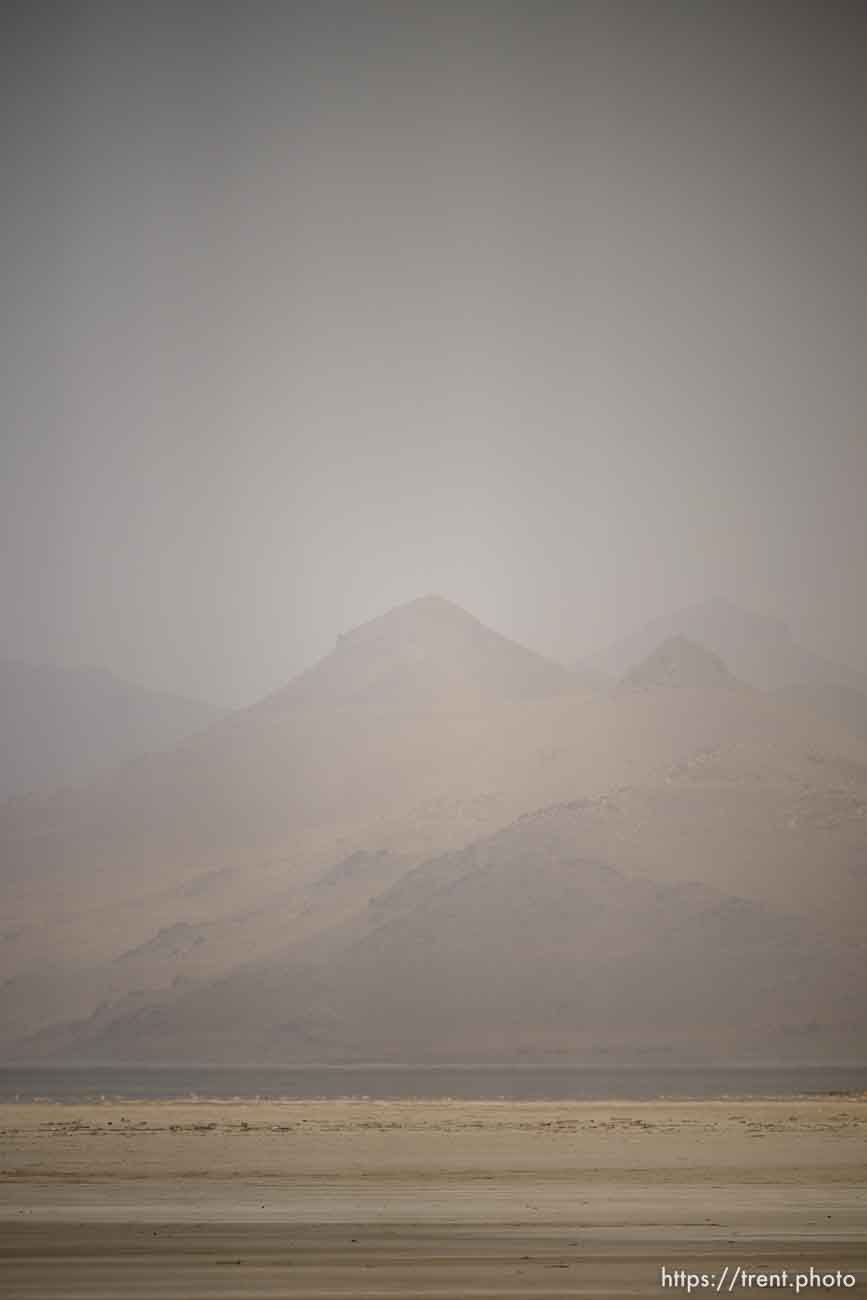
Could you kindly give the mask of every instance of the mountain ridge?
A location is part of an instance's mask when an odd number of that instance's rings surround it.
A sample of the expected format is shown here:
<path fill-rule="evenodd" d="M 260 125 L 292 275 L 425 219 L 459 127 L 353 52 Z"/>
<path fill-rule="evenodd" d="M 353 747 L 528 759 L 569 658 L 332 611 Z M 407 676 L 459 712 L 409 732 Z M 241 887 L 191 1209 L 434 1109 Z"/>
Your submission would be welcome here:
<path fill-rule="evenodd" d="M 142 1013 L 204 982 L 232 978 L 281 952 L 307 980 L 315 954 L 336 954 L 372 926 L 403 916 L 411 905 L 433 906 L 432 891 L 497 855 L 498 834 L 555 877 L 563 860 L 604 863 L 667 890 L 691 879 L 772 910 L 787 906 L 793 895 L 845 940 L 867 920 L 863 867 L 867 833 L 867 744 L 844 729 L 778 696 L 745 686 L 647 684 L 640 689 L 585 690 L 561 667 L 493 632 L 464 611 L 424 597 L 355 629 L 275 701 L 273 696 L 216 721 L 167 751 L 137 759 L 80 791 L 68 791 L 0 809 L 0 911 L 0 1038 L 5 1043 L 96 1012 L 104 1025 L 126 998 Z M 252 984 L 245 1015 L 259 1014 Z M 522 953 L 519 926 L 510 941 L 516 958 Z M 521 887 L 534 907 L 531 875 Z M 567 808 L 534 820 L 539 809 Z"/>
<path fill-rule="evenodd" d="M 454 855 L 452 879 L 441 881 L 438 862 L 421 864 L 413 874 L 435 871 L 436 881 L 398 909 L 381 909 L 366 929 L 349 931 L 341 945 L 272 957 L 180 994 L 102 1013 L 52 1038 L 63 1056 L 129 1058 L 135 1044 L 143 1059 L 231 1059 L 359 1060 L 536 1059 L 564 1056 L 593 1059 L 601 1053 L 639 1058 L 650 1051 L 669 1061 L 729 1052 L 743 1060 L 771 1050 L 783 1057 L 809 1050 L 853 1050 L 867 1027 L 863 947 L 841 945 L 803 917 L 715 889 L 700 881 L 667 882 L 630 876 L 611 864 L 575 853 L 582 808 L 560 805 L 540 810 Z M 52 1035 L 37 1040 L 50 1051 Z"/>
<path fill-rule="evenodd" d="M 682 635 L 720 656 L 734 676 L 748 684 L 766 690 L 794 684 L 840 684 L 867 691 L 867 674 L 835 662 L 800 646 L 783 620 L 746 610 L 721 597 L 714 597 L 656 617 L 614 643 L 579 660 L 577 666 L 599 669 L 620 678 L 647 656 L 668 637 Z"/>

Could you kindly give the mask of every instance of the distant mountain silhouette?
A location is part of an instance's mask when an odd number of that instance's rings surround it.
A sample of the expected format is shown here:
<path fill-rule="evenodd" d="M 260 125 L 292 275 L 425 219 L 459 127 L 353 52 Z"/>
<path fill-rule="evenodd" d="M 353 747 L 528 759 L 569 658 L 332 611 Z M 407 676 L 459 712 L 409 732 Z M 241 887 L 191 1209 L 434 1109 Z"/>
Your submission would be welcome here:
<path fill-rule="evenodd" d="M 133 685 L 103 670 L 40 665 L 0 660 L 0 732 L 4 738 L 0 758 L 0 800 L 64 785 L 84 786 L 100 772 L 149 751 L 165 749 L 217 718 L 219 710 L 202 702 Z"/>
<path fill-rule="evenodd" d="M 763 689 L 771 689 L 797 683 L 840 684 L 867 690 L 867 676 L 803 648 L 794 641 L 786 624 L 776 619 L 747 611 L 724 599 L 717 598 L 696 604 L 652 620 L 626 638 L 582 661 L 579 666 L 593 667 L 621 677 L 652 653 L 659 644 L 670 637 L 682 636 L 700 644 L 721 657 L 731 673 L 740 680 Z"/>
<path fill-rule="evenodd" d="M 575 678 L 567 669 L 489 629 L 462 608 L 435 594 L 418 598 L 339 636 L 334 651 L 319 663 L 257 706 L 277 713 L 296 708 L 398 713 L 445 709 L 455 711 L 570 692 L 577 688 Z"/>
<path fill-rule="evenodd" d="M 712 687 L 737 685 L 721 658 L 701 645 L 683 636 L 671 636 L 661 643 L 647 658 L 627 672 L 622 679 L 622 685 L 637 687 Z"/>

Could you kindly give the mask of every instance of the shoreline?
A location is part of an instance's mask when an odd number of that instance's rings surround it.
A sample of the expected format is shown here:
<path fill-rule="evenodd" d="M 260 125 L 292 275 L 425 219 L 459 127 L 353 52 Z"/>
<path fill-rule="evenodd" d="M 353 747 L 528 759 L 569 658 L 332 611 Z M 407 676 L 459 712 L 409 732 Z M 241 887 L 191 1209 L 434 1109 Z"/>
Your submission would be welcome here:
<path fill-rule="evenodd" d="M 407 1063 L 282 1066 L 170 1066 L 114 1062 L 100 1067 L 12 1063 L 0 1066 L 0 1104 L 122 1102 L 265 1102 L 376 1101 L 421 1103 L 505 1101 L 510 1103 L 637 1102 L 806 1100 L 867 1097 L 867 1065 L 818 1063 L 795 1066 L 775 1064 L 756 1067 L 745 1062 L 725 1067 L 690 1064 L 676 1067 L 632 1064 L 627 1066 L 522 1063 L 510 1066 L 461 1064 L 415 1065 Z"/>

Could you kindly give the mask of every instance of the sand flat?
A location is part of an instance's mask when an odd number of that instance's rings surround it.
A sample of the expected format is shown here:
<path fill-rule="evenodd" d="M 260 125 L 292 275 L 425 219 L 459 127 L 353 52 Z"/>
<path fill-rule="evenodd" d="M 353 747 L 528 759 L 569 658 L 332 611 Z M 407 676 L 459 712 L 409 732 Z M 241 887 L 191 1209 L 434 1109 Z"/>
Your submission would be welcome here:
<path fill-rule="evenodd" d="M 700 1273 L 730 1265 L 848 1269 L 858 1280 L 839 1294 L 865 1294 L 867 1271 L 867 1101 L 856 1097 L 802 1100 L 683 1102 L 453 1102 L 369 1101 L 46 1103 L 0 1106 L 0 1263 L 8 1294 L 21 1297 L 382 1296 L 648 1295 L 658 1293 L 661 1264 Z"/>
<path fill-rule="evenodd" d="M 4 1234 L 2 1266 L 6 1294 L 19 1300 L 98 1300 L 212 1297 L 216 1300 L 289 1296 L 323 1300 L 395 1296 L 411 1300 L 525 1297 L 636 1297 L 688 1293 L 660 1287 L 660 1260 L 691 1273 L 719 1277 L 726 1266 L 771 1272 L 840 1269 L 858 1277 L 853 1289 L 803 1290 L 801 1295 L 864 1295 L 865 1250 L 846 1242 L 810 1243 L 681 1244 L 676 1238 L 648 1244 L 585 1242 L 570 1230 L 525 1227 L 497 1231 L 483 1226 L 434 1232 L 426 1224 L 379 1230 L 368 1224 L 284 1229 L 276 1226 L 232 1225 L 230 1232 L 214 1225 L 148 1228 L 140 1224 L 116 1225 L 109 1237 L 101 1227 L 34 1224 Z M 753 1289 L 736 1286 L 734 1293 L 745 1297 Z"/>

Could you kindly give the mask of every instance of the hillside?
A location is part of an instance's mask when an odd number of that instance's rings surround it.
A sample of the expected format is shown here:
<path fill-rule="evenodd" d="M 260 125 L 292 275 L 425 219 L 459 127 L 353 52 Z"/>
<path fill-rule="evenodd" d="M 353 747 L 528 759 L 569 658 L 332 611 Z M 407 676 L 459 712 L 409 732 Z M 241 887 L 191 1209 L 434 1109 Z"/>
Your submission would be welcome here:
<path fill-rule="evenodd" d="M 578 856 L 583 808 L 561 805 L 540 811 L 447 859 L 423 864 L 369 907 L 363 922 L 342 932 L 336 944 L 312 945 L 265 962 L 246 964 L 227 977 L 166 998 L 101 1014 L 40 1045 L 79 1057 L 244 1060 L 473 1060 L 559 1057 L 637 1059 L 801 1058 L 825 1052 L 856 1054 L 867 1030 L 867 979 L 863 944 L 839 944 L 806 918 L 726 894 L 694 881 L 671 884 L 628 876 L 607 863 Z"/>
<path fill-rule="evenodd" d="M 210 724 L 220 712 L 206 703 L 133 685 L 101 670 L 38 665 L 7 660 L 0 663 L 0 733 L 4 739 L 0 756 L 0 801 L 62 786 L 84 786 L 104 771 L 146 753 L 170 748 L 188 735 Z"/>
<path fill-rule="evenodd" d="M 720 657 L 697 643 L 682 636 L 674 636 L 666 639 L 644 660 L 629 670 L 622 679 L 621 685 L 635 687 L 710 688 L 735 685 L 735 680 Z"/>
<path fill-rule="evenodd" d="M 862 739 L 867 741 L 867 693 L 854 687 L 830 684 L 801 684 L 780 688 L 778 695 L 794 706 L 805 710 L 820 718 L 830 721 Z"/>

